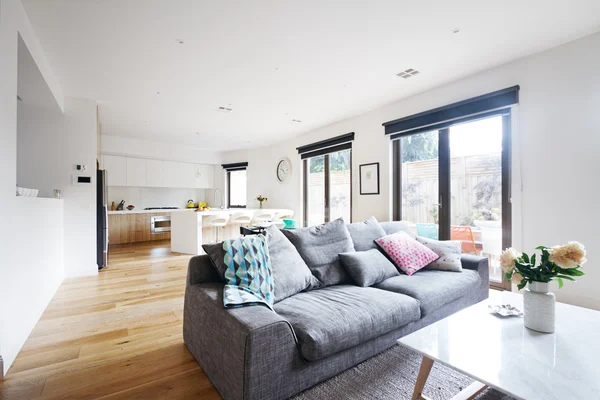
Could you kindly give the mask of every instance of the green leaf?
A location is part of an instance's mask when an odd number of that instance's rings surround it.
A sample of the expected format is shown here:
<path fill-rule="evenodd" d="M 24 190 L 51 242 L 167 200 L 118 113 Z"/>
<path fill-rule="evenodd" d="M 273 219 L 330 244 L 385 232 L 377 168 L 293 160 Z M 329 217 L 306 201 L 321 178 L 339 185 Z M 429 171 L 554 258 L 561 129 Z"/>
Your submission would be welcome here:
<path fill-rule="evenodd" d="M 548 248 L 546 247 L 548 246 L 539 246 L 534 249 L 539 250 L 541 250 L 542 251 Z"/>
<path fill-rule="evenodd" d="M 569 276 L 562 275 L 558 275 L 557 278 L 557 279 L 561 278 L 559 279 L 565 279 L 571 281 L 576 281 L 575 279 Z"/>
<path fill-rule="evenodd" d="M 526 286 L 527 282 L 528 281 L 524 280 L 520 282 L 517 287 L 519 291 L 520 290 L 521 290 Z"/>
<path fill-rule="evenodd" d="M 533 254 L 531 257 L 531 262 L 532 266 L 535 266 L 536 260 L 536 254 Z"/>
<path fill-rule="evenodd" d="M 530 263 L 529 256 L 525 253 L 523 253 L 522 256 L 524 262 L 526 263 Z"/>
<path fill-rule="evenodd" d="M 559 287 L 560 290 L 562 288 L 564 284 L 562 279 L 559 277 L 556 278 L 556 279 L 558 283 Z"/>

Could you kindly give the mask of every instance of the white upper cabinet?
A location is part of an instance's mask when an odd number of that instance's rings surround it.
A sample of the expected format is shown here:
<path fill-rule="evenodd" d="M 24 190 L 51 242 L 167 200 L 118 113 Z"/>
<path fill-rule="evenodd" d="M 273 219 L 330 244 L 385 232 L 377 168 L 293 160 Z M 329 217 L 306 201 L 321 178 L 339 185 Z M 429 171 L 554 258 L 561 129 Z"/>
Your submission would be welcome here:
<path fill-rule="evenodd" d="M 195 168 L 194 164 L 184 163 L 178 163 L 178 168 L 180 175 L 180 181 L 181 187 L 186 188 L 195 188 Z"/>
<path fill-rule="evenodd" d="M 147 160 L 143 159 L 135 158 L 131 158 L 127 157 L 127 186 L 140 187 L 147 187 Z"/>
<path fill-rule="evenodd" d="M 193 167 L 195 167 L 195 188 L 214 188 L 214 167 L 211 165 L 201 164 L 197 164 Z"/>
<path fill-rule="evenodd" d="M 119 156 L 103 155 L 103 166 L 106 171 L 106 176 L 107 186 L 127 186 L 127 158 Z"/>
<path fill-rule="evenodd" d="M 177 188 L 195 188 L 202 189 L 214 187 L 214 165 L 185 163 L 181 162 L 154 160 L 139 158 L 104 155 L 103 160 L 104 167 L 107 171 L 107 182 L 109 186 L 150 187 Z"/>
<path fill-rule="evenodd" d="M 147 160 L 146 167 L 146 181 L 148 187 L 164 187 L 164 178 L 163 161 L 157 160 Z"/>
<path fill-rule="evenodd" d="M 181 183 L 181 179 L 179 173 L 179 167 L 177 162 L 167 161 L 163 161 L 163 175 L 164 179 L 163 183 L 163 187 L 173 188 L 177 188 L 182 187 Z"/>

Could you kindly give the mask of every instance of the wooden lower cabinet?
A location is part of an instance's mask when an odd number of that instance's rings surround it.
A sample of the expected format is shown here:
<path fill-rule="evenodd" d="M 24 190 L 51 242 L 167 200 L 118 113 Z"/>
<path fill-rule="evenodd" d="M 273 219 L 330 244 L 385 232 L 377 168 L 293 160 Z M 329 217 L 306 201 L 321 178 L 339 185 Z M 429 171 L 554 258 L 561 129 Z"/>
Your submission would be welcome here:
<path fill-rule="evenodd" d="M 143 242 L 170 239 L 171 235 L 170 232 L 151 234 L 150 229 L 151 216 L 170 216 L 169 212 L 157 212 L 159 213 L 127 214 L 108 214 L 109 245 Z"/>

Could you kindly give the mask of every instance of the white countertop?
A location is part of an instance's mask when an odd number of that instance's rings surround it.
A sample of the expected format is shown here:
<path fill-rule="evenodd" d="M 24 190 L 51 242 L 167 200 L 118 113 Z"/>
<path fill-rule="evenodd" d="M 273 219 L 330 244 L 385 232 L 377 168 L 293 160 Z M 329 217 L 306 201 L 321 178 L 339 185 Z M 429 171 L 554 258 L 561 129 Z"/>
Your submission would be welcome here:
<path fill-rule="evenodd" d="M 181 209 L 161 209 L 151 210 L 135 209 L 131 211 L 127 210 L 119 211 L 108 211 L 108 215 L 121 214 L 154 214 L 158 213 L 187 212 L 195 212 L 195 209 L 179 208 Z M 260 209 L 246 208 L 241 208 L 225 209 L 213 208 L 209 211 L 198 211 L 197 213 L 200 215 L 214 215 L 218 213 L 224 212 L 228 213 L 233 214 L 240 211 L 257 211 Z M 265 207 L 264 211 L 281 211 L 284 209 L 266 209 Z"/>
<path fill-rule="evenodd" d="M 108 211 L 109 216 L 110 215 L 117 214 L 151 214 L 169 212 L 188 211 L 192 211 L 195 209 L 157 209 L 153 210 L 135 209 L 131 211 L 130 211 L 126 209 L 125 210 L 119 211 Z"/>

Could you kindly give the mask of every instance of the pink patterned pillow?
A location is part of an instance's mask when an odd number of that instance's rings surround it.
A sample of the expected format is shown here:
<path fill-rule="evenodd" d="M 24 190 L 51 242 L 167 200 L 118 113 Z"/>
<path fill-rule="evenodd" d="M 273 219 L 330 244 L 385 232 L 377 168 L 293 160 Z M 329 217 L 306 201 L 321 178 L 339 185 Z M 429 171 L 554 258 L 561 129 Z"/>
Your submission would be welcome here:
<path fill-rule="evenodd" d="M 404 273 L 410 276 L 430 263 L 440 258 L 436 253 L 409 236 L 406 232 L 401 231 L 397 233 L 385 236 L 375 240 L 379 246 Z"/>

